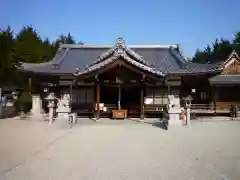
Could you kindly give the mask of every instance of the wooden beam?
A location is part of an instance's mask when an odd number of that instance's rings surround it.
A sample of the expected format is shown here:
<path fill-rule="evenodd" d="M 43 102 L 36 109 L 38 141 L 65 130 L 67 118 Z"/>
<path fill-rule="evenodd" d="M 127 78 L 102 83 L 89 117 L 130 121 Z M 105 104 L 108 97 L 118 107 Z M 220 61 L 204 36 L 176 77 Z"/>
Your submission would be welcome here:
<path fill-rule="evenodd" d="M 100 83 L 101 86 L 108 87 L 116 87 L 116 88 L 120 85 L 116 84 L 110 84 L 104 83 Z M 121 84 L 121 87 L 137 87 L 140 85 L 138 84 Z"/>
<path fill-rule="evenodd" d="M 32 78 L 29 77 L 28 80 L 28 87 L 31 94 L 32 92 Z"/>
<path fill-rule="evenodd" d="M 214 109 L 214 115 L 216 116 L 217 115 L 216 110 L 216 102 L 217 98 L 216 100 L 217 93 L 216 88 L 212 88 L 213 97 Z"/>
<path fill-rule="evenodd" d="M 100 87 L 99 83 L 96 83 L 96 100 L 97 106 L 96 119 L 98 120 L 100 117 L 100 110 L 99 106 L 100 100 Z"/>
<path fill-rule="evenodd" d="M 72 104 L 72 93 L 73 81 L 72 84 L 71 83 L 69 88 L 71 89 L 69 89 L 70 97 L 70 101 Z"/>
<path fill-rule="evenodd" d="M 172 94 L 171 93 L 171 87 L 172 86 L 168 85 L 168 95 Z"/>
<path fill-rule="evenodd" d="M 0 86 L 0 103 L 2 99 L 2 88 Z"/>
<path fill-rule="evenodd" d="M 141 108 L 140 106 L 141 109 L 140 110 L 140 120 L 143 120 L 144 118 L 144 92 L 143 85 L 141 86 L 140 99 L 141 97 L 140 101 L 141 105 L 140 103 Z"/>
<path fill-rule="evenodd" d="M 118 89 L 118 110 L 122 109 L 121 108 L 121 86 L 119 84 Z"/>

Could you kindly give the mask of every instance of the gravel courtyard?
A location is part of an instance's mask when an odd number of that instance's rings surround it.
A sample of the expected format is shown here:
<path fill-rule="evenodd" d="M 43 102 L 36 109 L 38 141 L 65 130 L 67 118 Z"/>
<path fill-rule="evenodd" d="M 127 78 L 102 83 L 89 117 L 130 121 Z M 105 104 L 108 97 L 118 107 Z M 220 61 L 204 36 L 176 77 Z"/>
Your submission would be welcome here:
<path fill-rule="evenodd" d="M 7 120 L 0 120 L 0 135 L 1 139 L 0 148 L 0 180 L 91 180 L 196 180 L 240 180 L 240 121 L 221 121 L 211 122 L 197 121 L 193 122 L 191 128 L 183 127 L 178 128 L 174 127 L 166 131 L 160 128 L 147 123 L 122 122 L 114 123 L 84 123 L 68 130 L 59 129 L 44 122 L 21 120 L 5 119 Z"/>

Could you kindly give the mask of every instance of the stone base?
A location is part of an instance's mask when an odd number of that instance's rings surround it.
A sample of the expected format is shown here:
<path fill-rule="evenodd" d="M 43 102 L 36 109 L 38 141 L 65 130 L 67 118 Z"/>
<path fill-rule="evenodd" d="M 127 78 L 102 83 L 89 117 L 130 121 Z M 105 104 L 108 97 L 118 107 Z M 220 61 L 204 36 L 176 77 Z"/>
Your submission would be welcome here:
<path fill-rule="evenodd" d="M 71 113 L 71 108 L 69 107 L 58 107 L 56 110 L 56 111 L 58 114 L 61 113 Z"/>
<path fill-rule="evenodd" d="M 57 117 L 56 119 L 55 117 L 54 124 L 57 126 L 55 127 L 61 128 L 65 128 L 63 129 L 67 128 L 70 128 L 71 126 L 71 124 L 69 122 L 69 118 L 61 117 Z"/>
<path fill-rule="evenodd" d="M 67 112 L 58 112 L 57 115 L 57 119 L 68 119 L 69 117 L 69 113 Z"/>
<path fill-rule="evenodd" d="M 140 122 L 143 121 L 144 121 L 144 114 L 142 112 L 140 115 Z"/>
<path fill-rule="evenodd" d="M 29 117 L 34 120 L 45 120 L 44 110 L 41 108 L 37 109 L 33 109 L 28 113 L 28 117 Z"/>
<path fill-rule="evenodd" d="M 55 118 L 55 122 L 53 123 L 55 123 L 57 127 L 62 128 L 68 128 L 72 126 L 73 125 L 69 123 L 69 115 L 71 111 L 68 111 L 71 109 L 67 110 L 64 112 L 57 112 L 57 118 Z"/>
<path fill-rule="evenodd" d="M 169 113 L 168 117 L 169 115 L 169 120 L 168 124 L 171 125 L 182 125 L 182 121 L 180 119 L 180 113 Z"/>
<path fill-rule="evenodd" d="M 32 120 L 43 121 L 47 118 L 46 117 L 44 113 L 30 113 L 26 116 L 28 117 L 32 119 Z"/>
<path fill-rule="evenodd" d="M 141 122 L 139 123 L 144 122 L 144 117 L 142 120 L 140 117 L 139 122 Z"/>
<path fill-rule="evenodd" d="M 92 119 L 96 122 L 100 122 L 100 118 L 97 119 L 96 117 Z"/>

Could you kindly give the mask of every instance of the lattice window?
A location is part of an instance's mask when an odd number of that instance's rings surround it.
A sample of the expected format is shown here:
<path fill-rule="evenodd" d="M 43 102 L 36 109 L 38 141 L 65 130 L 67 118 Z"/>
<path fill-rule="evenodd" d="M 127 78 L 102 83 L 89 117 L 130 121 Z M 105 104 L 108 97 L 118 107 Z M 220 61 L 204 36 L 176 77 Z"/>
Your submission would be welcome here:
<path fill-rule="evenodd" d="M 73 90 L 72 97 L 72 102 L 75 103 L 86 104 L 93 103 L 94 99 L 93 94 L 93 90 L 91 89 L 76 89 L 78 90 Z"/>
<path fill-rule="evenodd" d="M 152 102 L 147 104 L 168 104 L 168 96 L 167 89 L 164 89 L 160 88 L 158 89 L 147 89 L 146 94 L 145 102 L 147 105 L 146 100 L 147 98 L 148 102 Z"/>
<path fill-rule="evenodd" d="M 201 100 L 205 100 L 208 99 L 208 93 L 206 92 L 200 92 L 200 96 Z"/>

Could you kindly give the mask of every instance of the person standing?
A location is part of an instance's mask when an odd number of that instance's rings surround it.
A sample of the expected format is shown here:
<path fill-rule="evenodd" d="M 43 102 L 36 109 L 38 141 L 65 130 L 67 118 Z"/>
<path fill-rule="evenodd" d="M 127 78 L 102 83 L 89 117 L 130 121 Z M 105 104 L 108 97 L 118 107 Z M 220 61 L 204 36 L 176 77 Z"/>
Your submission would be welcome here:
<path fill-rule="evenodd" d="M 5 108 L 7 103 L 7 99 L 5 95 L 3 95 L 2 98 L 2 107 Z"/>

